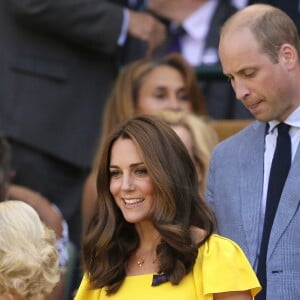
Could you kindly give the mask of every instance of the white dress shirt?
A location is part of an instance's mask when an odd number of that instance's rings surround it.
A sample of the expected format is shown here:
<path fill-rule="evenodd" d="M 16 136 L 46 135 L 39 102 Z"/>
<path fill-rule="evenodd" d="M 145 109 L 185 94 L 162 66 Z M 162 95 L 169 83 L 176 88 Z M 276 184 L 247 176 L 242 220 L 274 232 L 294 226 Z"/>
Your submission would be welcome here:
<path fill-rule="evenodd" d="M 231 0 L 231 4 L 237 8 L 238 9 L 244 8 L 244 7 L 248 5 L 248 0 Z"/>
<path fill-rule="evenodd" d="M 279 124 L 279 121 L 274 120 L 269 122 L 269 128 L 265 138 L 264 166 L 264 169 L 263 195 L 262 195 L 260 224 L 261 224 L 259 231 L 259 236 L 258 251 L 257 255 L 259 255 L 260 246 L 263 229 L 264 220 L 266 205 L 268 186 L 269 179 L 271 166 L 276 146 L 277 136 L 278 135 L 276 126 Z M 300 139 L 300 107 L 298 107 L 293 113 L 289 115 L 287 119 L 283 122 L 291 126 L 289 132 L 291 139 L 291 144 L 292 150 L 291 157 L 293 162 L 299 143 Z"/>
<path fill-rule="evenodd" d="M 183 22 L 182 26 L 185 30 L 187 34 L 181 38 L 181 44 L 182 54 L 189 63 L 194 66 L 201 64 L 203 62 L 204 56 L 203 58 L 206 37 L 209 30 L 210 23 L 214 13 L 218 4 L 218 0 L 212 0 L 208 1 L 196 10 L 187 18 Z M 218 54 L 216 50 L 216 53 L 209 54 L 208 59 L 212 61 L 209 63 L 215 63 L 218 59 Z"/>

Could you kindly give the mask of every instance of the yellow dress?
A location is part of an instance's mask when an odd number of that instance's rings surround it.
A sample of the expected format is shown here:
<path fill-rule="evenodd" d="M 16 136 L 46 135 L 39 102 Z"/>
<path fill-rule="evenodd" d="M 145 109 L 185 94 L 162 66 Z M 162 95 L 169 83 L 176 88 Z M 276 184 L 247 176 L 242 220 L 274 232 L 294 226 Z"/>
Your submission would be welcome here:
<path fill-rule="evenodd" d="M 232 241 L 224 237 L 214 234 L 210 238 L 206 243 L 199 248 L 198 256 L 192 271 L 177 285 L 173 285 L 169 282 L 165 282 L 157 286 L 151 286 L 153 278 L 153 274 L 149 274 L 133 276 L 127 276 L 117 293 L 109 296 L 106 295 L 105 289 L 89 290 L 89 285 L 88 278 L 84 276 L 77 293 L 75 300 L 102 300 L 106 299 L 115 300 L 163 300 L 167 299 L 178 300 L 213 300 L 213 293 L 218 293 L 230 291 L 236 291 L 251 290 L 253 298 L 260 290 L 260 285 L 256 276 L 246 257 L 240 247 Z"/>

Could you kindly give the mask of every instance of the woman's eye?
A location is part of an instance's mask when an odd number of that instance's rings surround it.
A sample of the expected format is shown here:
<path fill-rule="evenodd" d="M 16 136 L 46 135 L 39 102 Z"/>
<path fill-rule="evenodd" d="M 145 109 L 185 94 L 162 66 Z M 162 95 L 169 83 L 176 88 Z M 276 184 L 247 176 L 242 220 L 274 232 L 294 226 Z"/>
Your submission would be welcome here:
<path fill-rule="evenodd" d="M 154 96 L 155 98 L 160 99 L 164 99 L 165 98 L 165 94 L 163 93 L 156 93 Z"/>
<path fill-rule="evenodd" d="M 187 92 L 183 91 L 182 91 L 178 93 L 178 99 L 181 101 L 189 101 L 189 97 Z"/>
<path fill-rule="evenodd" d="M 143 168 L 144 169 L 137 169 L 135 170 L 135 174 L 140 175 L 147 175 L 148 174 L 147 169 Z"/>
<path fill-rule="evenodd" d="M 112 170 L 114 171 L 110 171 L 110 176 L 111 178 L 120 176 L 121 174 L 121 172 L 116 170 Z"/>

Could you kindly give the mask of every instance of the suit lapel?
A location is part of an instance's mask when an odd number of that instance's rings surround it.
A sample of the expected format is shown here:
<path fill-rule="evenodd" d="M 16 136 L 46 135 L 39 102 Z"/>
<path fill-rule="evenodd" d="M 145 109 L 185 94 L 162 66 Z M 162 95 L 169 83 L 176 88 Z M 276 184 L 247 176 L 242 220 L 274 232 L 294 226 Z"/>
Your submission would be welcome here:
<path fill-rule="evenodd" d="M 241 172 L 240 198 L 242 199 L 242 219 L 245 231 L 245 236 L 249 251 L 249 259 L 253 266 L 255 262 L 258 244 L 258 238 L 260 222 L 261 202 L 263 186 L 264 151 L 265 129 L 265 124 L 257 122 L 255 122 L 252 127 L 252 131 L 247 135 L 247 138 L 240 147 L 239 156 L 239 168 Z M 254 226 L 254 224 L 258 224 L 258 226 Z"/>
<path fill-rule="evenodd" d="M 289 173 L 281 196 L 277 211 L 275 216 L 273 225 L 270 236 L 268 252 L 267 259 L 269 258 L 274 250 L 274 248 L 289 224 L 299 206 L 300 198 L 299 182 L 300 174 L 300 145 L 299 145 L 296 153 Z"/>
<path fill-rule="evenodd" d="M 211 48 L 218 49 L 220 28 L 223 24 L 228 18 L 230 16 L 237 11 L 237 10 L 225 1 L 219 1 L 219 3 L 213 15 L 211 22 L 209 26 L 209 30 L 207 35 L 205 45 L 205 49 Z"/>

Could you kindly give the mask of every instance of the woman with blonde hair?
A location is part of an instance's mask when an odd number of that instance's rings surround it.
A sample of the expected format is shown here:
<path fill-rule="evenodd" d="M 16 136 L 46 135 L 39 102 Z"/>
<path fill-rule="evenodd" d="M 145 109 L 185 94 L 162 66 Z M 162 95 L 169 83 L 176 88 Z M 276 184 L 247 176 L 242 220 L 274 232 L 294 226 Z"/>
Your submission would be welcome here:
<path fill-rule="evenodd" d="M 65 293 L 67 275 L 67 271 L 69 260 L 69 254 L 68 250 L 69 242 L 69 235 L 68 226 L 66 221 L 57 207 L 52 202 L 36 191 L 28 187 L 13 183 L 14 172 L 11 167 L 11 162 L 12 156 L 10 144 L 4 136 L 0 135 L 0 202 L 8 200 L 20 200 L 30 205 L 38 214 L 41 220 L 44 224 L 55 232 L 56 236 L 56 241 L 59 257 L 60 281 L 47 299 L 53 299 L 54 300 L 61 299 Z"/>
<path fill-rule="evenodd" d="M 39 300 L 44 299 L 53 289 L 59 280 L 58 252 L 57 254 L 55 233 L 43 224 L 35 210 L 29 205 L 21 201 L 8 200 L 0 203 L 0 299 L 33 300 Z"/>
<path fill-rule="evenodd" d="M 198 116 L 194 114 L 181 111 L 180 112 L 168 111 L 161 111 L 156 114 L 171 127 L 177 133 L 185 145 L 195 165 L 198 177 L 199 187 L 199 191 L 203 197 L 204 195 L 207 174 L 212 151 L 218 142 L 218 137 L 216 131 L 207 118 Z"/>

